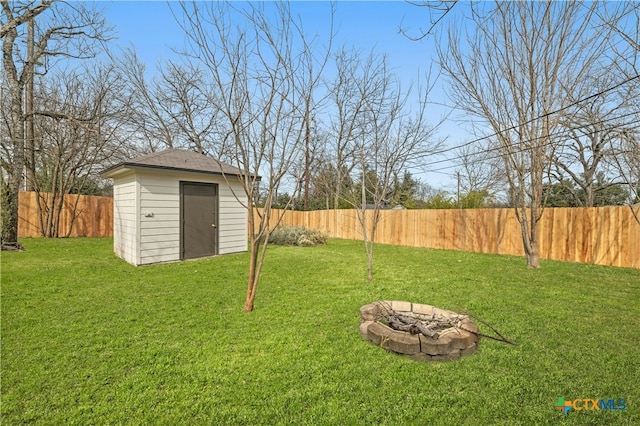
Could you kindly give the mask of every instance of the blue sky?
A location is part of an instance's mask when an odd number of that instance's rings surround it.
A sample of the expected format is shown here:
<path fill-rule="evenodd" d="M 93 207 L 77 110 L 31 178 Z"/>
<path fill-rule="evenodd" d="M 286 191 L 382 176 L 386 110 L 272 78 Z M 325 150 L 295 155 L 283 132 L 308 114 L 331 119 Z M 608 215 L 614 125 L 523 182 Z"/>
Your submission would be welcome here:
<path fill-rule="evenodd" d="M 432 51 L 431 40 L 424 42 L 413 42 L 397 31 L 401 24 L 415 28 L 429 21 L 425 10 L 400 1 L 385 2 L 379 1 L 341 1 L 336 4 L 335 26 L 339 29 L 335 45 L 345 44 L 359 47 L 366 51 L 373 49 L 388 53 L 397 70 L 408 76 L 417 75 L 419 69 L 427 69 L 429 62 L 429 56 Z M 113 25 L 118 38 L 118 45 L 134 45 L 143 59 L 153 62 L 158 59 L 172 54 L 170 47 L 178 47 L 182 44 L 183 36 L 181 30 L 173 17 L 168 3 L 161 1 L 116 1 L 98 3 L 103 5 L 108 22 Z M 291 3 L 294 14 L 299 14 L 307 31 L 327 34 L 329 29 L 330 6 L 328 2 L 299 1 Z"/>
<path fill-rule="evenodd" d="M 392 68 L 405 87 L 417 84 L 422 75 L 428 71 L 435 54 L 434 48 L 435 38 L 431 37 L 416 43 L 398 32 L 401 26 L 417 33 L 419 29 L 429 27 L 429 17 L 426 10 L 401 1 L 338 1 L 336 5 L 334 24 L 338 30 L 333 46 L 353 46 L 367 53 L 371 50 L 387 53 Z M 172 48 L 182 47 L 184 37 L 172 14 L 168 3 L 161 1 L 114 1 L 96 3 L 101 7 L 109 24 L 113 26 L 118 39 L 114 42 L 122 48 L 135 47 L 140 58 L 152 69 L 156 63 L 169 59 L 174 55 Z M 330 3 L 326 2 L 298 1 L 292 3 L 292 12 L 299 15 L 307 32 L 316 33 L 321 37 L 329 32 Z M 435 188 L 453 189 L 453 182 L 451 176 L 455 170 L 449 169 L 444 173 L 428 173 L 417 176 Z M 449 136 L 449 144 L 472 138 L 459 131 L 459 125 L 449 123 L 442 128 L 441 136 Z M 445 91 L 438 89 L 432 98 L 433 102 L 447 103 Z M 434 122 L 438 120 L 445 110 L 433 108 Z"/>

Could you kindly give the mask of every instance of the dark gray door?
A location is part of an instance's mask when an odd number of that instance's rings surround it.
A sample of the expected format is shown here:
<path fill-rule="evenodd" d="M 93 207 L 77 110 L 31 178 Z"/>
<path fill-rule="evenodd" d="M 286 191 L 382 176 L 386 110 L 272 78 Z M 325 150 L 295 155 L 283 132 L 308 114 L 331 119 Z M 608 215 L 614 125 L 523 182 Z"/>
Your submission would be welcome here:
<path fill-rule="evenodd" d="M 180 182 L 181 200 L 181 254 L 183 259 L 203 257 L 218 254 L 218 184 L 186 182 Z"/>

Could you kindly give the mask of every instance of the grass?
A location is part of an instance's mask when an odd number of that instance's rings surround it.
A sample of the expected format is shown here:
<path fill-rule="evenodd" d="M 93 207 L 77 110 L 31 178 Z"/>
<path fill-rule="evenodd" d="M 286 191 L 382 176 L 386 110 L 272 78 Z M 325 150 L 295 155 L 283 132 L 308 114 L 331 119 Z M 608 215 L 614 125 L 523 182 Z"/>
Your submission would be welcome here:
<path fill-rule="evenodd" d="M 111 239 L 24 239 L 26 253 L 2 252 L 1 333 L 2 424 L 427 424 L 525 424 L 640 424 L 640 270 L 543 261 L 541 270 L 527 270 L 522 258 L 377 245 L 374 283 L 365 282 L 365 258 L 361 243 L 331 239 L 325 247 L 271 247 L 252 314 L 242 313 L 246 283 L 246 254 L 134 268 L 112 255 Z M 468 310 L 489 322 L 520 345 L 515 347 L 483 338 L 479 352 L 454 362 L 418 363 L 363 341 L 358 332 L 359 306 L 382 299 L 415 301 L 454 310 Z M 572 411 L 565 415 L 553 408 L 559 398 L 626 399 L 626 410 Z"/>

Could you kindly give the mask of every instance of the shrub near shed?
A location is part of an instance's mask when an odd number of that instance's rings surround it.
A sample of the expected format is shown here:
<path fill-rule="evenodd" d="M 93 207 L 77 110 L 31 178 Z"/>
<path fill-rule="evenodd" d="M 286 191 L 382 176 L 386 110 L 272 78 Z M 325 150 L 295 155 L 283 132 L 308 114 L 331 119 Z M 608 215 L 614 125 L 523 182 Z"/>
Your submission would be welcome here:
<path fill-rule="evenodd" d="M 300 227 L 279 226 L 274 230 L 269 239 L 269 243 L 288 246 L 301 246 L 306 247 L 326 244 L 328 237 L 325 233 L 317 230 Z"/>

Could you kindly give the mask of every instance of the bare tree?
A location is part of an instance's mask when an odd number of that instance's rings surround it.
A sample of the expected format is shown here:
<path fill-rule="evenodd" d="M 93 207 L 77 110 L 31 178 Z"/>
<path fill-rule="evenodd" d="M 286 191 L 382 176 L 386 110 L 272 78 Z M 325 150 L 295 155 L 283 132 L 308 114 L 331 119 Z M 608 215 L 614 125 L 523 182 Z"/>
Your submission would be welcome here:
<path fill-rule="evenodd" d="M 354 50 L 348 50 L 342 49 L 335 57 L 336 74 L 334 78 L 329 84 L 329 102 L 335 113 L 330 115 L 330 123 L 329 138 L 334 141 L 330 150 L 333 154 L 333 158 L 335 178 L 333 188 L 333 208 L 339 208 L 340 201 L 344 196 L 343 189 L 356 162 L 354 161 L 356 140 L 362 131 L 360 124 L 361 117 L 364 113 L 365 103 L 365 98 L 354 83 L 358 77 L 358 70 L 368 67 L 362 64 L 361 55 Z M 370 56 L 369 61 L 374 59 Z"/>
<path fill-rule="evenodd" d="M 500 163 L 501 159 L 494 154 L 497 154 L 485 145 L 463 145 L 458 151 L 457 159 L 461 165 L 456 170 L 456 175 L 458 179 L 458 201 L 461 193 L 484 193 L 494 195 L 504 183 L 504 170 Z"/>
<path fill-rule="evenodd" d="M 165 107 L 161 100 L 165 88 L 155 81 L 149 82 L 146 76 L 146 66 L 138 57 L 134 50 L 127 50 L 113 60 L 121 70 L 126 82 L 127 94 L 130 98 L 131 108 L 130 114 L 126 121 L 130 129 L 129 132 L 138 139 L 147 142 L 139 148 L 141 152 L 154 152 L 161 149 L 174 147 L 174 140 L 178 132 L 173 121 L 165 112 Z"/>
<path fill-rule="evenodd" d="M 24 181 L 25 158 L 31 158 L 30 154 L 25 157 L 25 123 L 32 118 L 33 113 L 27 114 L 25 110 L 24 93 L 28 82 L 32 81 L 37 66 L 39 73 L 44 74 L 64 59 L 77 59 L 94 57 L 97 48 L 105 40 L 108 29 L 99 14 L 85 4 L 55 3 L 51 1 L 36 2 L 32 1 L 12 2 L 1 0 L 2 16 L 0 31 L 3 47 L 3 64 L 10 103 L 9 139 L 2 142 L 9 144 L 4 150 L 10 156 L 2 163 L 8 165 L 3 170 L 2 179 L 7 178 L 3 200 L 6 207 L 6 215 L 2 222 L 2 246 L 20 246 L 18 242 L 18 195 Z M 36 19 L 33 36 L 29 36 L 28 58 L 24 55 L 25 24 Z"/>
<path fill-rule="evenodd" d="M 617 179 L 602 181 L 598 176 L 611 175 L 615 168 L 609 170 L 614 152 L 611 146 L 612 140 L 620 140 L 620 135 L 628 129 L 629 117 L 632 123 L 637 118 L 624 107 L 625 102 L 603 93 L 601 96 L 589 99 L 578 104 L 560 122 L 561 127 L 560 136 L 565 141 L 560 141 L 554 153 L 553 165 L 551 169 L 551 174 L 556 182 L 563 186 L 572 196 L 576 205 L 588 207 L 594 207 L 596 195 L 611 186 L 618 184 Z M 588 87 L 596 87 L 594 83 Z"/>
<path fill-rule="evenodd" d="M 2 150 L 9 155 L 3 162 L 3 169 L 2 173 L 3 187 L 2 195 L 4 207 L 2 225 L 2 248 L 8 247 L 23 248 L 18 242 L 18 197 L 23 181 L 23 175 L 25 163 L 25 142 L 23 94 L 26 83 L 30 77 L 29 72 L 32 67 L 26 66 L 19 70 L 16 63 L 21 59 L 15 57 L 16 43 L 19 36 L 19 27 L 30 21 L 50 7 L 50 3 L 30 4 L 10 4 L 7 0 L 1 2 L 3 12 L 0 30 L 0 36 L 3 42 L 3 66 L 6 78 L 6 92 L 9 98 L 10 118 L 8 125 L 8 139 L 1 141 L 9 146 Z M 5 185 L 5 173 L 7 181 Z"/>
<path fill-rule="evenodd" d="M 201 66 L 212 86 L 209 100 L 216 110 L 223 132 L 223 147 L 233 161 L 243 172 L 243 194 L 235 195 L 249 211 L 250 257 L 248 282 L 244 311 L 252 311 L 272 227 L 281 221 L 283 213 L 274 214 L 273 203 L 290 170 L 302 162 L 305 149 L 305 139 L 314 92 L 319 84 L 321 72 L 326 62 L 327 54 L 315 54 L 311 43 L 297 19 L 292 15 L 289 4 L 279 3 L 268 7 L 263 4 L 252 4 L 236 7 L 229 3 L 181 3 L 182 20 L 181 24 L 190 43 L 187 54 L 191 61 Z M 291 194 L 295 194 L 303 176 L 298 176 L 290 184 Z M 258 209 L 257 196 L 262 188 L 264 206 Z"/>
<path fill-rule="evenodd" d="M 328 210 L 333 207 L 335 189 L 338 184 L 336 177 L 337 173 L 334 165 L 331 156 L 327 154 L 323 154 L 316 160 L 313 172 L 312 198 L 315 202 L 315 209 L 323 209 Z"/>
<path fill-rule="evenodd" d="M 623 86 L 625 103 L 624 108 L 632 114 L 629 121 L 633 125 L 621 126 L 616 137 L 610 140 L 610 147 L 613 154 L 612 164 L 617 171 L 621 180 L 626 184 L 630 193 L 630 207 L 636 220 L 640 224 L 640 135 L 638 129 L 638 111 L 640 111 L 640 4 L 636 2 L 621 2 L 615 10 L 604 9 L 598 13 L 603 25 L 611 29 L 620 38 L 613 38 L 610 43 L 611 59 L 615 75 L 628 76 L 630 84 Z"/>
<path fill-rule="evenodd" d="M 634 217 L 639 224 L 640 222 L 640 129 L 636 127 L 621 132 L 618 140 L 618 144 L 614 145 L 614 160 L 623 180 L 626 184 L 630 193 L 629 204 Z"/>
<path fill-rule="evenodd" d="M 47 86 L 40 86 L 34 111 L 35 132 L 38 136 L 34 149 L 33 186 L 37 196 L 41 235 L 45 237 L 68 237 L 77 216 L 78 196 L 70 211 L 67 235 L 60 235 L 59 231 L 66 194 L 81 193 L 94 176 L 97 169 L 124 156 L 121 148 L 126 144 L 119 136 L 118 128 L 129 107 L 118 98 L 123 91 L 122 77 L 110 66 L 99 66 L 88 69 L 61 73 L 47 78 Z"/>
<path fill-rule="evenodd" d="M 627 187 L 629 194 L 629 206 L 636 220 L 640 224 L 640 73 L 629 79 L 629 84 L 620 87 L 624 101 L 621 110 L 625 112 L 622 116 L 624 120 L 617 119 L 615 132 L 609 140 L 609 147 L 612 159 L 608 159 L 621 182 Z M 633 53 L 640 59 L 640 48 Z M 640 15 L 635 18 L 640 20 Z"/>
<path fill-rule="evenodd" d="M 470 3 L 472 26 L 465 39 L 452 27 L 448 33 L 448 43 L 438 51 L 441 65 L 451 84 L 453 100 L 456 106 L 471 116 L 483 120 L 495 134 L 498 148 L 504 161 L 511 195 L 520 225 L 528 268 L 539 268 L 537 225 L 543 213 L 543 186 L 557 142 L 551 136 L 560 124 L 563 110 L 579 91 L 579 84 L 589 76 L 601 75 L 598 62 L 607 51 L 607 38 L 610 31 L 603 29 L 594 31 L 595 13 L 601 5 L 564 2 L 545 1 L 541 2 L 516 2 Z"/>
<path fill-rule="evenodd" d="M 407 111 L 402 111 L 403 104 L 396 102 L 401 99 L 396 97 L 388 107 L 390 111 L 383 111 L 386 107 L 380 104 L 374 107 L 372 117 L 373 133 L 362 139 L 362 143 L 358 148 L 359 152 L 357 169 L 361 172 L 361 198 L 356 210 L 361 227 L 367 260 L 367 281 L 373 281 L 373 259 L 377 228 L 381 218 L 381 210 L 390 206 L 394 178 L 403 171 L 414 166 L 427 155 L 437 149 L 439 142 L 433 138 L 437 127 L 431 126 L 426 122 L 425 103 L 421 107 L 421 111 L 413 116 L 405 115 Z M 367 202 L 371 198 L 372 208 L 368 209 Z M 376 113 L 375 108 L 381 108 Z"/>
<path fill-rule="evenodd" d="M 640 7 L 636 4 L 620 2 L 608 4 L 595 10 L 595 22 L 593 31 L 607 44 L 608 49 L 599 60 L 604 72 L 587 76 L 575 85 L 576 93 L 567 93 L 573 105 L 566 110 L 561 122 L 563 141 L 556 151 L 552 173 L 556 181 L 573 196 L 575 205 L 594 206 L 597 194 L 604 191 L 624 180 L 624 170 L 617 171 L 614 155 L 616 142 L 625 140 L 624 134 L 633 128 L 637 122 L 638 101 L 640 82 L 637 66 L 640 50 L 637 40 L 640 33 Z"/>
<path fill-rule="evenodd" d="M 349 129 L 344 133 L 346 141 L 350 141 L 354 153 L 352 158 L 353 164 L 351 168 L 359 181 L 359 185 L 355 186 L 360 194 L 345 194 L 345 200 L 353 205 L 358 216 L 367 258 L 367 281 L 373 280 L 373 267 L 374 249 L 377 227 L 381 218 L 381 210 L 390 204 L 394 179 L 401 173 L 437 149 L 438 144 L 434 137 L 437 126 L 428 125 L 426 114 L 427 98 L 431 87 L 427 85 L 424 91 L 418 90 L 419 96 L 416 110 L 412 111 L 407 102 L 410 90 L 405 91 L 391 73 L 386 56 L 371 54 L 363 62 L 357 62 L 358 67 L 352 69 L 347 84 L 353 87 L 342 89 L 351 94 L 350 103 L 358 108 L 343 116 L 338 109 L 338 129 Z M 339 122 L 344 118 L 348 120 L 344 123 Z"/>
<path fill-rule="evenodd" d="M 326 135 L 316 121 L 315 116 L 311 116 L 311 112 L 304 112 L 311 117 L 305 126 L 304 145 L 304 154 L 300 164 L 290 171 L 291 178 L 294 179 L 301 177 L 302 181 L 298 188 L 298 192 L 294 199 L 294 203 L 290 208 L 300 210 L 313 210 L 318 208 L 318 203 L 314 196 L 318 195 L 318 185 L 322 186 L 325 184 L 317 179 L 323 168 L 326 164 L 327 148 L 327 144 Z M 317 111 L 316 107 L 308 110 Z"/>
<path fill-rule="evenodd" d="M 218 157 L 222 155 L 220 146 L 216 142 L 214 136 L 217 117 L 216 110 L 211 107 L 208 101 L 209 95 L 203 91 L 206 86 L 203 82 L 203 72 L 196 67 L 169 62 L 161 73 L 162 85 L 165 89 L 162 93 L 161 101 L 166 107 L 167 112 L 187 144 L 188 148 L 203 154 L 207 151 Z"/>
<path fill-rule="evenodd" d="M 205 91 L 210 87 L 204 81 L 204 71 L 198 68 L 198 64 L 170 62 L 160 65 L 158 75 L 149 80 L 146 75 L 146 68 L 133 50 L 128 50 L 114 60 L 122 71 L 127 85 L 127 90 L 132 106 L 127 122 L 131 132 L 147 143 L 139 148 L 146 152 L 166 148 L 179 148 L 190 149 L 200 153 L 208 153 L 219 157 L 222 155 L 217 132 L 217 112 L 209 100 L 210 94 Z"/>

